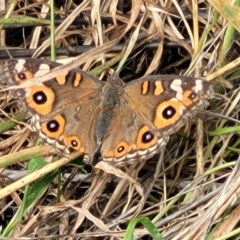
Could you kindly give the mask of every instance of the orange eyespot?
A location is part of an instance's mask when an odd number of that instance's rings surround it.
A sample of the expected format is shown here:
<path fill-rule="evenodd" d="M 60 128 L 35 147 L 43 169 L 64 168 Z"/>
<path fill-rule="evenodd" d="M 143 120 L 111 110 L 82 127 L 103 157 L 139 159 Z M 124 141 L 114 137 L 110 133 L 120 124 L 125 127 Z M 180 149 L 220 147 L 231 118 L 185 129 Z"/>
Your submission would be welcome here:
<path fill-rule="evenodd" d="M 82 152 L 86 152 L 86 148 L 82 146 L 82 145 L 81 141 L 78 136 L 74 135 L 70 136 L 68 136 L 64 137 L 64 142 L 67 147 L 70 147 L 78 151 Z"/>
<path fill-rule="evenodd" d="M 162 116 L 166 119 L 171 119 L 176 113 L 176 109 L 172 106 L 170 105 L 166 107 L 162 112 Z"/>
<path fill-rule="evenodd" d="M 52 89 L 49 88 L 43 85 L 38 85 L 40 86 L 33 86 L 27 89 L 26 96 L 26 100 L 29 106 L 30 107 L 34 110 L 41 115 L 45 115 L 51 112 L 55 98 L 55 94 Z"/>
<path fill-rule="evenodd" d="M 185 106 L 187 106 L 191 105 L 199 100 L 199 96 L 198 95 L 195 91 L 194 88 L 192 91 L 188 90 L 186 90 L 183 94 L 183 102 Z"/>
<path fill-rule="evenodd" d="M 57 115 L 51 120 L 42 124 L 42 132 L 47 136 L 51 138 L 58 139 L 64 131 L 65 125 L 65 120 L 61 115 Z"/>
<path fill-rule="evenodd" d="M 18 72 L 14 69 L 13 71 L 16 82 L 20 83 L 18 84 L 22 84 L 24 83 L 30 79 L 33 78 L 33 73 L 29 71 L 25 68 L 22 68 L 24 69 L 20 72 Z"/>
<path fill-rule="evenodd" d="M 157 139 L 155 135 L 151 132 L 147 126 L 145 126 L 141 128 L 138 133 L 137 140 L 137 148 L 144 149 L 153 145 L 157 142 Z"/>
<path fill-rule="evenodd" d="M 185 109 L 185 107 L 180 101 L 172 99 L 173 100 L 166 101 L 159 104 L 156 110 L 155 115 L 154 125 L 159 129 L 166 128 L 164 127 L 169 127 L 173 124 L 174 124 L 179 120 Z"/>
<path fill-rule="evenodd" d="M 119 158 L 127 154 L 131 149 L 131 148 L 130 144 L 127 143 L 123 141 L 121 141 L 113 150 L 109 150 L 104 153 L 105 157 L 107 158 L 114 157 Z"/>

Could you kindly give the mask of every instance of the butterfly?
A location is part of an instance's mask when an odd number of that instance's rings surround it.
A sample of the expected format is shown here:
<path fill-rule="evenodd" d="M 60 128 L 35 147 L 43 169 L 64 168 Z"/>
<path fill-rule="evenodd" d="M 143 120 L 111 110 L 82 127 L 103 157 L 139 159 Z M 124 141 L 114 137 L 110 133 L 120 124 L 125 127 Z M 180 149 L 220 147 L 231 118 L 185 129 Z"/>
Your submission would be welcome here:
<path fill-rule="evenodd" d="M 67 157 L 72 149 L 83 153 L 85 161 L 92 163 L 96 156 L 101 156 L 103 161 L 117 165 L 122 165 L 149 158 L 160 151 L 167 144 L 169 136 L 186 123 L 187 118 L 196 115 L 199 110 L 205 108 L 208 104 L 207 99 L 214 95 L 210 83 L 202 79 L 173 75 L 152 75 L 143 77 L 124 84 L 117 74 L 110 76 L 107 82 L 100 81 L 92 75 L 79 69 L 73 69 L 48 81 L 23 88 L 11 90 L 14 97 L 19 99 L 18 104 L 31 118 L 31 129 L 39 133 L 42 144 L 48 144 L 56 148 L 60 154 Z M 34 77 L 44 75 L 60 64 L 54 62 L 35 59 L 12 59 L 6 61 L 5 65 L 0 68 L 0 81 L 6 86 L 12 86 L 24 84 Z"/>

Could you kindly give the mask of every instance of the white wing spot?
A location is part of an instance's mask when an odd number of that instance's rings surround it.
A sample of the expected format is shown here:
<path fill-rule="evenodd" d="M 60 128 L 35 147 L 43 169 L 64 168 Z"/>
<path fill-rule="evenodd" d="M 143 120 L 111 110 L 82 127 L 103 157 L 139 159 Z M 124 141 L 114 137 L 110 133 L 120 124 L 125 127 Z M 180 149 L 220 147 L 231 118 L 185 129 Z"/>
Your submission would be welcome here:
<path fill-rule="evenodd" d="M 182 86 L 182 80 L 180 79 L 176 79 L 171 83 L 170 88 L 173 89 L 176 93 L 176 98 L 179 100 L 183 100 L 183 90 L 181 84 Z"/>
<path fill-rule="evenodd" d="M 200 90 L 201 92 L 203 88 L 202 82 L 203 81 L 199 79 L 197 80 L 196 81 L 196 86 L 195 91 L 197 94 Z"/>
<path fill-rule="evenodd" d="M 46 73 L 50 72 L 50 68 L 49 65 L 45 64 L 41 64 L 39 67 L 39 69 L 34 75 L 34 77 L 39 76 L 45 75 Z"/>
<path fill-rule="evenodd" d="M 16 69 L 18 73 L 22 71 L 23 69 L 23 67 L 26 62 L 27 61 L 23 59 L 19 59 L 16 65 L 15 64 L 15 69 Z"/>

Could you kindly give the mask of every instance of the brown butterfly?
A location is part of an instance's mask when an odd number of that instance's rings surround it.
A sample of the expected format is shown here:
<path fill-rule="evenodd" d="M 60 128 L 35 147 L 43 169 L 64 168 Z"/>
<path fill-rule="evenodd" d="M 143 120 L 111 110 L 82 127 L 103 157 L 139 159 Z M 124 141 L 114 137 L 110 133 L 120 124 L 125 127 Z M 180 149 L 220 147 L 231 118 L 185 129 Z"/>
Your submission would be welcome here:
<path fill-rule="evenodd" d="M 56 147 L 63 156 L 69 156 L 69 147 L 81 152 L 85 155 L 85 160 L 91 163 L 96 155 L 101 155 L 104 161 L 119 165 L 129 163 L 138 160 L 149 158 L 159 151 L 168 142 L 168 137 L 185 123 L 187 118 L 196 114 L 198 110 L 207 106 L 206 98 L 211 97 L 213 93 L 209 81 L 188 77 L 169 75 L 151 75 L 123 84 L 120 78 L 115 73 L 104 83 L 93 76 L 79 69 L 73 69 L 67 73 L 45 82 L 22 89 L 12 90 L 14 97 L 19 98 L 19 105 L 32 116 L 31 125 L 33 131 L 39 131 L 42 143 L 49 144 Z M 37 76 L 43 75 L 59 65 L 58 63 L 34 59 L 10 59 L 0 70 L 0 81 L 7 86 L 20 85 Z"/>

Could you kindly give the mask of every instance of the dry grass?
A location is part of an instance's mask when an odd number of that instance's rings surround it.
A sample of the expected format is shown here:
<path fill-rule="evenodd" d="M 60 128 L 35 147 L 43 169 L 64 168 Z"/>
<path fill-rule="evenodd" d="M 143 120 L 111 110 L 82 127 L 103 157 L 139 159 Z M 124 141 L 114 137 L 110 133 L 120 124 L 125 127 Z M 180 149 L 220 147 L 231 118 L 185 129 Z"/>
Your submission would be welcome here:
<path fill-rule="evenodd" d="M 36 138 L 29 130 L 27 122 L 22 123 L 23 117 L 15 115 L 19 112 L 16 102 L 8 92 L 0 92 L 0 165 L 1 169 L 0 212 L 0 224 L 4 229 L 22 203 L 23 193 L 28 191 L 24 186 L 57 169 L 62 172 L 61 179 L 47 182 L 46 177 L 42 179 L 47 189 L 37 197 L 38 201 L 29 207 L 22 220 L 13 225 L 13 229 L 4 236 L 45 238 L 57 239 L 64 236 L 83 239 L 93 239 L 97 237 L 104 239 L 119 239 L 123 237 L 130 220 L 138 216 L 148 216 L 165 239 L 227 239 L 234 235 L 234 239 L 240 236 L 237 224 L 239 220 L 239 192 L 240 186 L 239 133 L 238 120 L 239 116 L 238 59 L 238 44 L 234 37 L 234 28 L 229 29 L 228 22 L 234 21 L 224 14 L 222 18 L 207 1 L 197 4 L 193 0 L 190 5 L 183 1 L 165 1 L 164 5 L 158 1 L 127 1 L 123 6 L 121 1 L 84 1 L 80 4 L 76 1 L 67 1 L 62 5 L 55 0 L 55 16 L 61 19 L 62 23 L 55 28 L 55 40 L 58 58 L 63 59 L 67 57 L 69 63 L 40 79 L 46 81 L 62 72 L 80 65 L 83 70 L 95 69 L 95 73 L 102 73 L 99 77 L 103 78 L 108 67 L 123 69 L 120 75 L 126 81 L 147 74 L 159 73 L 164 74 L 182 74 L 214 80 L 216 96 L 211 102 L 207 112 L 203 113 L 178 133 L 172 135 L 166 148 L 157 157 L 119 169 L 100 162 L 92 170 L 87 166 L 65 165 L 71 160 L 77 158 L 78 154 L 73 154 L 69 160 L 63 158 L 49 163 L 39 170 L 23 177 L 18 175 L 28 168 L 26 160 L 43 155 L 50 150 L 45 146 L 34 147 Z M 17 48 L 30 57 L 50 56 L 43 52 L 50 47 L 50 32 L 49 25 L 45 25 L 11 29 L 6 24 L 1 33 L 1 43 L 0 58 L 5 58 L 6 52 L 12 56 L 19 56 L 14 52 Z M 31 3 L 24 2 L 13 3 L 1 17 L 19 17 L 15 22 L 24 20 L 21 16 L 38 18 L 42 20 L 49 17 L 49 6 L 42 1 L 35 1 Z M 148 231 L 138 224 L 134 233 L 135 239 L 148 235 Z M 87 21 L 86 25 L 72 24 L 75 17 Z M 91 45 L 95 47 L 87 51 L 85 46 L 81 49 L 80 45 Z M 0 0 L 0 6 L 4 7 L 4 1 Z M 29 18 L 25 24 L 33 24 Z"/>

